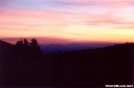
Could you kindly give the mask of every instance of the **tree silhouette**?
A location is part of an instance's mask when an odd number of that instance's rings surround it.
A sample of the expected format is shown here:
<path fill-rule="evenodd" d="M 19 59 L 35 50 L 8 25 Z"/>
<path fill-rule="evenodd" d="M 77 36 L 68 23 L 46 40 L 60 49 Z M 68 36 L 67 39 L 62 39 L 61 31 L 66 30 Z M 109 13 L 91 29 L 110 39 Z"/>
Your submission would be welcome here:
<path fill-rule="evenodd" d="M 21 38 L 19 42 L 18 40 L 16 44 L 17 50 L 18 51 L 22 51 L 23 49 L 23 42 Z"/>
<path fill-rule="evenodd" d="M 24 47 L 26 47 L 26 49 L 29 45 L 28 41 L 25 39 L 24 39 L 23 43 L 24 41 Z"/>
<path fill-rule="evenodd" d="M 35 39 L 33 38 L 30 43 L 30 46 L 33 47 L 39 47 L 39 45 L 37 39 Z"/>
<path fill-rule="evenodd" d="M 38 41 L 36 41 L 38 40 L 33 38 L 29 44 L 30 44 L 30 49 L 33 54 L 37 53 L 35 54 L 37 55 L 41 52 Z"/>
<path fill-rule="evenodd" d="M 17 41 L 16 46 L 19 47 L 23 47 L 23 43 L 22 39 L 19 41 Z"/>
<path fill-rule="evenodd" d="M 88 87 L 88 88 L 92 87 L 103 88 L 105 84 L 133 84 L 133 51 L 134 43 L 118 44 L 115 45 L 102 48 L 90 49 L 81 50 L 77 51 L 63 52 L 55 53 L 51 53 L 46 55 L 42 54 L 37 40 L 33 38 L 29 44 L 25 38 L 22 42 L 22 39 L 16 43 L 16 46 L 13 45 L 0 40 L 0 62 L 1 60 L 0 67 L 0 87 L 12 87 L 16 86 L 21 87 L 21 86 L 26 87 L 50 86 L 55 87 Z M 28 46 L 28 50 L 24 48 L 26 47 L 24 46 Z M 21 52 L 20 48 L 21 46 L 22 50 Z"/>

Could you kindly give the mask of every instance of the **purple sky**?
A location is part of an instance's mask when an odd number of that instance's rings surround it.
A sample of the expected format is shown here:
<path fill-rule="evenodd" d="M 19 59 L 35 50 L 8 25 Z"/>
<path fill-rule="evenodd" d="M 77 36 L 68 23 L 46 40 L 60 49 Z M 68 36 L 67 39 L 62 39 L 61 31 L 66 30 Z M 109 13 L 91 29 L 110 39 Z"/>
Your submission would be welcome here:
<path fill-rule="evenodd" d="M 38 38 L 41 43 L 67 43 L 82 42 L 80 43 L 87 42 L 134 42 L 134 1 L 132 0 L 0 0 L 0 38 L 3 39 L 7 40 L 10 42 L 15 42 L 15 39 L 22 38 L 34 37 Z"/>

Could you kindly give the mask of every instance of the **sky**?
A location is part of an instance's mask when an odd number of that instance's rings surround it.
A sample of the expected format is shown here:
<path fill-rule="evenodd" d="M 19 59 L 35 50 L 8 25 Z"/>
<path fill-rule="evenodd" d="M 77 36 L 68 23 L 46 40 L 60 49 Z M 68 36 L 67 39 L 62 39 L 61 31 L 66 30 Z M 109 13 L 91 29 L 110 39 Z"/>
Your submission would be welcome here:
<path fill-rule="evenodd" d="M 12 43 L 21 38 L 37 38 L 41 44 L 59 43 L 72 43 L 77 42 L 81 43 L 98 42 L 110 42 L 115 43 L 134 42 L 134 0 L 0 0 L 0 39 L 2 39 Z"/>

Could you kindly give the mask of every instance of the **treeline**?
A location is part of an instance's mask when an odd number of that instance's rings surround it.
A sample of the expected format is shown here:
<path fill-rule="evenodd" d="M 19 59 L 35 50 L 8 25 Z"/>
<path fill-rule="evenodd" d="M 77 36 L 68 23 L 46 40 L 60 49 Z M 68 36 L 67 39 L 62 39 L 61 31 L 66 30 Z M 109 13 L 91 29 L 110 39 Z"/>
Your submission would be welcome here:
<path fill-rule="evenodd" d="M 3 41 L 0 41 L 1 63 L 1 86 L 10 86 L 33 87 L 31 86 L 40 87 L 86 87 L 90 88 L 88 87 L 96 88 L 94 87 L 104 88 L 106 84 L 131 85 L 132 85 L 133 81 L 133 63 L 134 45 L 133 43 L 119 44 L 112 46 L 108 46 L 103 48 L 89 49 L 67 52 L 61 52 L 44 55 L 40 49 L 38 42 L 36 39 L 32 39 L 29 43 L 26 39 L 24 39 L 19 41 L 14 45 L 12 45 Z"/>
<path fill-rule="evenodd" d="M 18 50 L 25 50 L 26 52 L 30 50 L 31 52 L 32 50 L 34 54 L 34 52 L 37 53 L 40 51 L 41 51 L 37 40 L 33 38 L 32 40 L 31 38 L 31 42 L 28 42 L 27 39 L 22 40 L 22 38 L 19 42 L 18 40 L 16 44 L 15 45 L 15 46 L 17 49 Z"/>
<path fill-rule="evenodd" d="M 43 52 L 41 50 L 38 42 L 37 39 L 33 39 L 35 38 L 31 39 L 30 43 L 29 41 L 28 43 L 27 39 L 22 39 L 24 40 L 20 39 L 21 40 L 17 41 L 15 45 L 13 45 L 4 41 L 0 40 L 0 49 L 2 54 L 0 55 L 5 56 L 7 56 L 4 54 L 17 53 L 25 53 L 26 54 L 31 53 L 31 55 L 35 55 L 36 54 L 34 53 L 38 54 Z M 32 54 L 33 52 L 34 54 Z"/>
<path fill-rule="evenodd" d="M 28 42 L 27 39 L 22 40 L 22 38 L 19 42 L 18 40 L 15 45 L 18 47 L 25 47 L 23 48 L 32 47 L 37 48 L 38 47 L 39 49 L 39 45 L 37 39 L 33 39 L 35 38 L 31 39 L 31 42 Z"/>
<path fill-rule="evenodd" d="M 25 39 L 17 41 L 15 45 L 13 45 L 9 43 L 3 42 L 5 41 L 0 40 L 0 58 L 1 64 L 0 62 L 1 68 L 1 86 L 28 86 L 32 84 L 30 83 L 34 84 L 34 81 L 38 81 L 34 79 L 40 76 L 40 72 L 42 71 L 43 67 L 42 65 L 44 61 L 44 55 L 40 48 L 39 44 L 37 40 L 33 38 L 29 43 L 27 40 L 28 39 Z M 36 75 L 38 76 L 35 76 Z M 36 82 L 35 83 L 36 85 Z"/>
<path fill-rule="evenodd" d="M 105 88 L 105 85 L 108 84 L 128 85 L 128 84 L 132 85 L 133 83 L 133 63 L 134 55 L 133 57 L 134 51 L 134 44 L 132 43 L 127 43 L 123 44 L 117 44 L 113 46 L 108 46 L 103 48 L 89 49 L 82 50 L 55 54 L 48 55 L 47 58 L 53 62 L 50 63 L 54 63 L 52 72 L 51 70 L 52 75 L 53 83 L 55 86 L 62 87 L 66 86 L 69 87 L 69 86 L 80 87 Z"/>

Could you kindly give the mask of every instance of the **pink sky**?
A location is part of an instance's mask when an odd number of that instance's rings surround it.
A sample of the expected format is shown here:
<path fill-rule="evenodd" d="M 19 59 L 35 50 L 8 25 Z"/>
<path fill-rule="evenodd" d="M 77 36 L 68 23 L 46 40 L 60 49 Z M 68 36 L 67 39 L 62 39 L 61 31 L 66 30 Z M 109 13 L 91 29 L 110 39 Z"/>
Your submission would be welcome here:
<path fill-rule="evenodd" d="M 82 42 L 89 42 L 93 41 L 98 42 L 102 41 L 103 42 L 134 42 L 134 1 L 132 0 L 93 0 L 74 0 L 70 1 L 64 0 L 55 0 L 51 1 L 47 0 L 44 0 L 44 2 L 41 0 L 35 1 L 37 0 L 8 0 L 10 1 L 5 0 L 1 0 L 0 11 L 0 38 L 5 39 L 7 38 L 9 42 L 14 42 L 9 39 L 18 38 L 31 37 L 42 38 L 44 39 L 39 39 L 41 43 L 53 43 L 57 41 L 57 42 L 61 43 Z"/>

